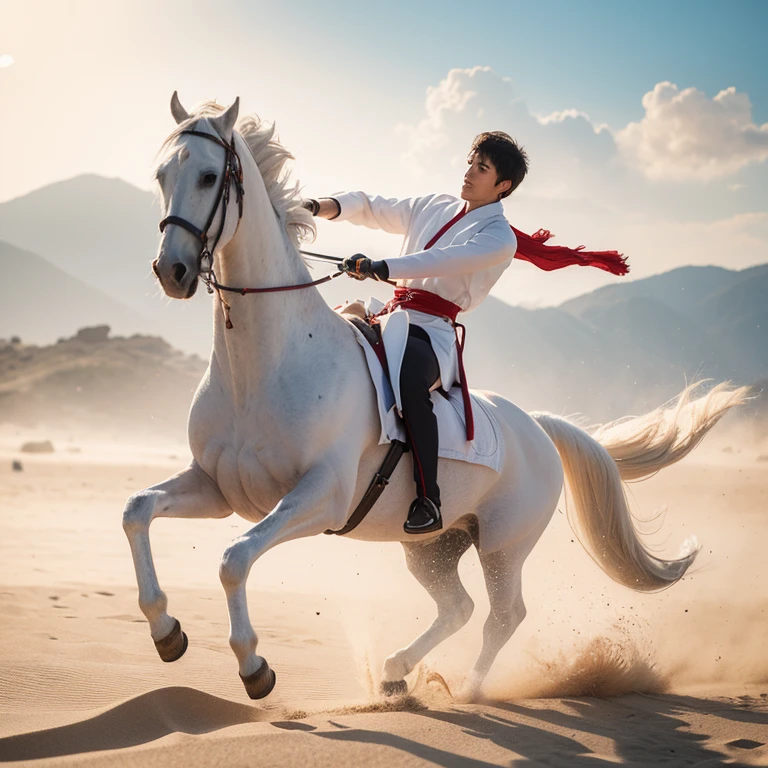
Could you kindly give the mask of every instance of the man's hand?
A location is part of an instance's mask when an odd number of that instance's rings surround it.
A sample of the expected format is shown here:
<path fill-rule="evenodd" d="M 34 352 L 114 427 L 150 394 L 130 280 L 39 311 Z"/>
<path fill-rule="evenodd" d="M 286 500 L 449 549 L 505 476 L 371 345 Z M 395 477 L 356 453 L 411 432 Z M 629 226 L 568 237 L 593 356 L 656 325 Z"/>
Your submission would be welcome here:
<path fill-rule="evenodd" d="M 313 217 L 318 216 L 320 209 L 320 204 L 318 200 L 310 198 L 302 200 L 302 207 L 309 211 Z"/>
<path fill-rule="evenodd" d="M 348 258 L 343 261 L 341 267 L 347 274 L 356 279 L 361 280 L 368 278 L 372 278 L 381 281 L 386 281 L 389 276 L 389 270 L 385 260 L 372 261 L 362 254 L 357 254 Z"/>

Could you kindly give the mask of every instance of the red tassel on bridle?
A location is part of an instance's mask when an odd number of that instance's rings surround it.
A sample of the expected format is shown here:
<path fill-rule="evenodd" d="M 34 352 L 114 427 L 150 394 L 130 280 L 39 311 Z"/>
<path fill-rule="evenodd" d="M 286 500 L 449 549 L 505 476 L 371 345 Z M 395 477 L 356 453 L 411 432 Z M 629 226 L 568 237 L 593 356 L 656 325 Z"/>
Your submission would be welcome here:
<path fill-rule="evenodd" d="M 615 275 L 625 275 L 630 271 L 625 257 L 616 251 L 585 251 L 583 246 L 572 248 L 562 246 L 545 244 L 552 236 L 548 230 L 540 229 L 531 236 L 511 226 L 517 238 L 517 251 L 514 258 L 523 259 L 546 271 L 551 271 L 572 265 L 589 266 L 596 267 Z"/>

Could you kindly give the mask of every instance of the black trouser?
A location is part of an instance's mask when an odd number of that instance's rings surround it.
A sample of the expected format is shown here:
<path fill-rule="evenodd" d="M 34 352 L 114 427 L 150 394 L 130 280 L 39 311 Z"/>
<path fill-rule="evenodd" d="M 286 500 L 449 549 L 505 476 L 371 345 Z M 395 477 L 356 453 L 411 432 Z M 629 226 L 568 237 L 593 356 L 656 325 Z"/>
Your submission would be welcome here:
<path fill-rule="evenodd" d="M 440 493 L 437 481 L 438 447 L 438 428 L 429 389 L 440 377 L 438 360 L 432 348 L 428 334 L 421 328 L 411 323 L 400 375 L 400 386 L 404 420 L 406 424 L 409 446 L 412 452 L 414 465 L 414 478 L 419 496 L 425 496 L 440 506 Z"/>

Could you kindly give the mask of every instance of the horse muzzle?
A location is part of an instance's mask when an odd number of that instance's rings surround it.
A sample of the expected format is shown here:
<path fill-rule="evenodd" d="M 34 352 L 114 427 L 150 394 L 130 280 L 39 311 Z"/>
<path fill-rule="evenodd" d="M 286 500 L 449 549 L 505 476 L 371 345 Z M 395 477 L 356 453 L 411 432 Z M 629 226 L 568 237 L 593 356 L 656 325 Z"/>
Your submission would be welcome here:
<path fill-rule="evenodd" d="M 198 284 L 199 269 L 195 262 L 192 267 L 184 260 L 167 258 L 168 253 L 162 253 L 152 264 L 152 269 L 165 293 L 171 298 L 182 299 L 189 299 L 195 294 Z"/>

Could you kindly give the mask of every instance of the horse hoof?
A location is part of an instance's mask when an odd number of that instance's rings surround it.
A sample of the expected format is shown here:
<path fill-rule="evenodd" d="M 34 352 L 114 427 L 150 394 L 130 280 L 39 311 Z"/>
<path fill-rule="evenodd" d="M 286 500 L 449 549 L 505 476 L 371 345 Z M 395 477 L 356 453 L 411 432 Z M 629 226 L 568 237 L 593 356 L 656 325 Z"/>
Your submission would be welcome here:
<path fill-rule="evenodd" d="M 388 697 L 404 695 L 407 694 L 408 690 L 407 683 L 403 680 L 399 680 L 397 681 L 382 681 L 380 685 L 380 690 L 382 694 Z"/>
<path fill-rule="evenodd" d="M 183 656 L 188 646 L 188 639 L 186 634 L 181 630 L 179 621 L 177 619 L 173 628 L 169 634 L 164 638 L 154 643 L 162 661 L 167 662 L 172 662 L 177 660 Z"/>
<path fill-rule="evenodd" d="M 239 675 L 250 699 L 260 699 L 266 697 L 273 689 L 276 683 L 276 674 L 269 666 L 265 659 L 257 671 L 245 677 Z"/>

